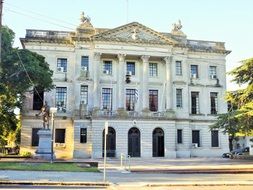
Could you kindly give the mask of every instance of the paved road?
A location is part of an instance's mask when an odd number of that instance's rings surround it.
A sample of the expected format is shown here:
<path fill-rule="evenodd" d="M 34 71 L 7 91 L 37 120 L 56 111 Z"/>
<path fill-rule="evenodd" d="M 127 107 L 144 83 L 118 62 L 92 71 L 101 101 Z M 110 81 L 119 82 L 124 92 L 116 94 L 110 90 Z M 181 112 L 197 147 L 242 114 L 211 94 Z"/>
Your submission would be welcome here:
<path fill-rule="evenodd" d="M 122 187 L 114 186 L 110 187 L 106 189 L 104 188 L 93 188 L 79 187 L 75 187 L 71 186 L 65 187 L 60 186 L 60 187 L 40 186 L 29 186 L 31 187 L 23 186 L 14 186 L 10 187 L 6 187 L 2 188 L 0 186 L 0 189 L 6 189 L 17 190 L 24 189 L 22 190 L 40 189 L 57 190 L 61 189 L 66 190 L 93 190 L 91 189 L 98 190 L 137 190 L 135 189 L 142 190 L 252 190 L 252 186 L 182 186 L 164 187 L 166 186 L 158 187 L 148 187 L 128 186 L 120 186 Z"/>
<path fill-rule="evenodd" d="M 129 189 L 134 189 L 138 188 L 138 190 L 147 189 L 147 185 L 156 185 L 158 186 L 151 188 L 156 190 L 161 189 L 180 190 L 202 189 L 228 190 L 253 189 L 253 174 L 180 174 L 158 173 L 123 173 L 120 167 L 120 161 L 116 159 L 110 159 L 108 163 L 107 181 L 113 184 L 110 189 Z M 170 169 L 186 169 L 195 168 L 193 169 L 202 168 L 208 169 L 217 168 L 253 168 L 253 161 L 247 161 L 224 159 L 190 158 L 192 159 L 152 159 L 148 160 L 142 159 L 133 159 L 131 168 L 136 169 L 141 169 L 145 170 L 150 168 L 155 169 L 165 168 Z M 0 173 L 0 181 L 15 181 L 48 182 L 102 182 L 103 174 L 101 173 L 73 172 L 54 172 L 32 171 L 7 171 L 2 170 Z M 199 188 L 198 187 L 191 188 L 191 185 L 205 185 L 205 186 Z M 190 185 L 189 187 L 179 187 L 179 185 Z M 213 185 L 219 185 L 219 188 L 214 188 Z M 99 159 L 101 168 L 102 161 Z M 168 189 L 166 185 L 172 186 Z M 239 183 L 242 186 L 238 186 Z M 230 188 L 226 188 L 227 185 Z"/>
<path fill-rule="evenodd" d="M 146 174 L 142 173 L 122 173 L 119 171 L 108 171 L 107 176 L 107 180 L 112 183 L 123 185 L 128 184 L 136 184 L 140 185 L 149 184 L 183 184 L 181 183 L 187 184 L 191 183 L 200 184 L 208 184 L 212 183 L 225 184 L 253 184 L 253 174 L 168 174 L 156 173 L 152 174 L 150 173 Z M 46 182 L 98 182 L 102 182 L 103 177 L 102 173 L 73 172 L 56 172 L 26 171 L 0 171 L 0 180 L 17 181 L 23 181 Z"/>
<path fill-rule="evenodd" d="M 60 186 L 53 187 L 49 186 L 30 186 L 20 185 L 18 186 L 10 186 L 0 187 L 0 189 L 5 189 L 18 190 L 22 189 L 23 190 L 40 189 L 57 190 L 61 189 L 66 190 L 106 190 L 106 188 L 100 188 L 88 187 L 90 188 L 85 187 L 81 187 L 65 186 L 66 187 Z"/>

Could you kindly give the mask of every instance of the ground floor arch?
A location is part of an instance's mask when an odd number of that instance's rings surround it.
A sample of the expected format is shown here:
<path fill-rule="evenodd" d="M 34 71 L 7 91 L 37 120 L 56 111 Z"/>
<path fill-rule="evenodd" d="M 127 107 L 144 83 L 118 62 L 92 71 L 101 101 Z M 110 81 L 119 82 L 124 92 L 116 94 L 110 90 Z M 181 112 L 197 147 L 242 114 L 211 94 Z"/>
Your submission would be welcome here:
<path fill-rule="evenodd" d="M 140 157 L 141 155 L 140 138 L 140 132 L 138 128 L 134 127 L 132 127 L 128 132 L 128 155 L 130 155 L 132 157 Z"/>
<path fill-rule="evenodd" d="M 115 157 L 116 155 L 116 132 L 114 128 L 110 127 L 108 127 L 107 141 L 106 144 L 106 153 L 107 157 Z M 103 143 L 102 150 L 103 148 L 102 155 L 103 157 L 104 155 L 104 140 L 105 134 L 104 136 L 105 130 L 103 130 L 102 145 Z"/>
<path fill-rule="evenodd" d="M 160 128 L 156 128 L 153 130 L 152 139 L 152 151 L 153 157 L 164 157 L 164 131 Z"/>

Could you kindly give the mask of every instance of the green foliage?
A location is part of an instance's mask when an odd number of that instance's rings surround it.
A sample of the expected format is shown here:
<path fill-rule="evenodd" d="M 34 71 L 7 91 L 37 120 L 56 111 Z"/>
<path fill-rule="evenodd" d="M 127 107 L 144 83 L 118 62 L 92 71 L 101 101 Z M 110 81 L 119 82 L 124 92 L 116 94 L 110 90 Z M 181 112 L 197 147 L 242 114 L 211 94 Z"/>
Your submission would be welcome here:
<path fill-rule="evenodd" d="M 27 151 L 23 152 L 22 153 L 21 151 L 20 156 L 27 157 L 31 157 L 32 155 L 32 153 Z"/>
<path fill-rule="evenodd" d="M 0 64 L 0 130 L 0 136 L 3 140 L 2 143 L 8 142 L 8 134 L 19 134 L 16 130 L 18 126 L 18 120 L 14 112 L 15 108 L 19 108 L 22 109 L 22 103 L 24 99 L 24 95 L 27 91 L 32 89 L 36 86 L 46 91 L 53 88 L 52 79 L 53 72 L 49 69 L 49 65 L 45 62 L 45 58 L 38 54 L 25 49 L 12 48 L 13 43 L 15 34 L 12 30 L 4 26 L 1 31 L 2 31 L 2 61 Z M 18 141 L 16 137 L 15 142 Z"/>
<path fill-rule="evenodd" d="M 6 162 L 1 162 L 0 165 L 0 170 L 11 170 L 34 171 L 59 171 L 78 172 L 99 172 L 99 170 L 98 169 L 93 167 L 89 168 L 80 167 L 78 164 L 74 163 L 28 163 Z"/>
<path fill-rule="evenodd" d="M 232 106 L 228 113 L 224 114 L 219 114 L 217 122 L 210 128 L 217 128 L 221 129 L 225 132 L 229 133 L 233 137 L 238 133 L 242 133 L 246 135 L 253 130 L 253 58 L 252 58 L 242 61 L 242 65 L 232 70 L 229 74 L 233 76 L 233 81 L 240 85 L 244 85 L 245 88 L 235 91 L 231 92 L 227 92 L 226 99 Z"/>

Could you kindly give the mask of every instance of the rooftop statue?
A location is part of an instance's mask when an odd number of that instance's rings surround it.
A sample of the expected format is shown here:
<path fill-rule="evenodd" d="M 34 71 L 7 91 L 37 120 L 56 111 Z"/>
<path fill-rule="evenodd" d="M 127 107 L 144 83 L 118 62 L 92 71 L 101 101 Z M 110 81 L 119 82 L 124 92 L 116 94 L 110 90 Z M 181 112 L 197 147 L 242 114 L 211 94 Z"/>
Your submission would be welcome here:
<path fill-rule="evenodd" d="M 181 30 L 183 26 L 182 27 L 181 20 L 178 20 L 178 23 L 175 23 L 171 26 L 173 26 L 171 33 L 174 35 L 182 37 L 186 37 L 186 35 L 181 31 L 183 30 Z"/>
<path fill-rule="evenodd" d="M 83 11 L 80 16 L 81 25 L 82 24 L 83 24 L 87 22 L 90 22 L 91 18 L 90 20 L 90 17 L 86 16 L 85 15 Z"/>
<path fill-rule="evenodd" d="M 45 128 L 49 129 L 49 122 L 50 112 L 50 108 L 47 102 L 47 100 L 44 105 L 42 107 L 39 113 L 35 115 L 37 116 L 42 115 L 43 125 L 43 129 L 47 129 Z"/>
<path fill-rule="evenodd" d="M 178 20 L 178 23 L 174 23 L 173 26 L 172 32 L 173 31 L 180 31 L 182 28 L 181 20 Z"/>

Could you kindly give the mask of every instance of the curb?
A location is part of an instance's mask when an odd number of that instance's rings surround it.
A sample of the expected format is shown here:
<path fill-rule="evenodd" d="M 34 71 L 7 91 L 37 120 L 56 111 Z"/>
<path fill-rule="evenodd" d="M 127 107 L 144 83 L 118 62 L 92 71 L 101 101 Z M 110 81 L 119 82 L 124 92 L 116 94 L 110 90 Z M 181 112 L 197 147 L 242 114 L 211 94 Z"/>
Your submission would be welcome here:
<path fill-rule="evenodd" d="M 146 170 L 132 169 L 131 172 L 136 173 L 158 173 L 175 174 L 249 174 L 253 173 L 253 169 L 202 169 L 196 170 L 192 169 L 184 170 L 178 169 L 180 170 L 168 170 L 164 169 L 160 170 Z"/>
<path fill-rule="evenodd" d="M 129 185 L 114 183 L 93 182 L 41 182 L 21 181 L 0 181 L 0 189 L 2 186 L 6 187 L 17 186 L 21 185 L 28 186 L 63 186 L 82 187 L 101 187 L 99 188 L 113 187 L 117 188 L 118 187 L 145 187 L 164 187 L 191 186 L 218 186 L 253 186 L 253 183 L 243 183 L 241 182 L 229 183 L 224 182 L 220 183 L 195 183 L 197 182 L 191 183 L 161 183 L 155 184 L 157 183 L 149 184 L 133 184 Z"/>
<path fill-rule="evenodd" d="M 9 185 L 10 186 L 20 185 L 35 186 L 44 186 L 42 185 L 49 186 L 76 186 L 93 187 L 106 187 L 110 186 L 110 183 L 108 182 L 74 182 L 48 182 L 30 181 L 6 181 L 2 180 L 1 182 L 0 180 L 0 187 L 3 186 Z"/>

